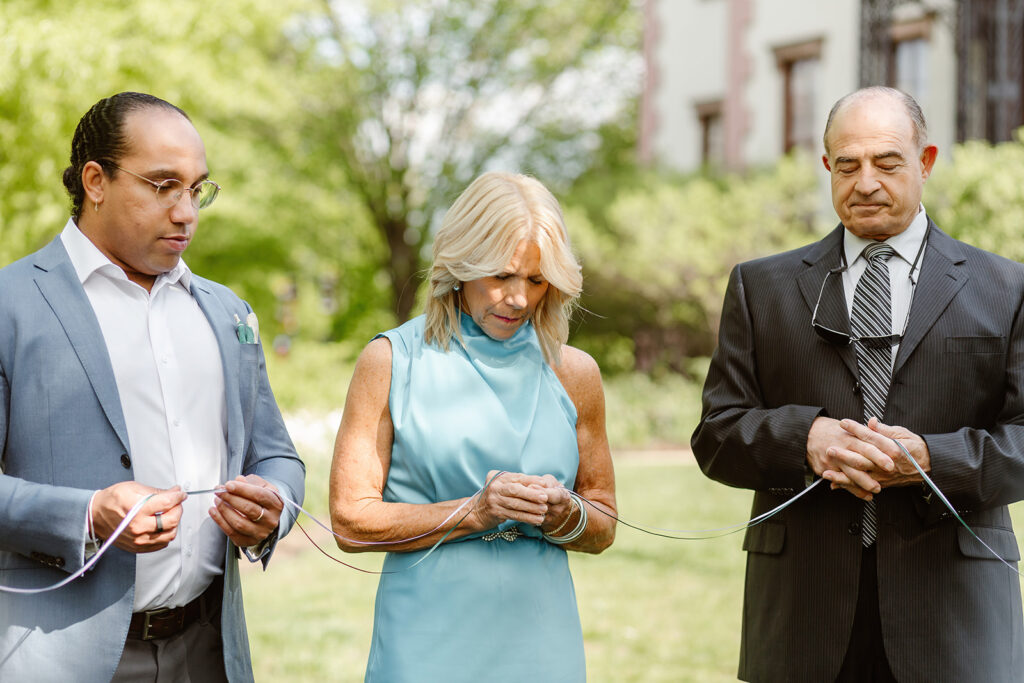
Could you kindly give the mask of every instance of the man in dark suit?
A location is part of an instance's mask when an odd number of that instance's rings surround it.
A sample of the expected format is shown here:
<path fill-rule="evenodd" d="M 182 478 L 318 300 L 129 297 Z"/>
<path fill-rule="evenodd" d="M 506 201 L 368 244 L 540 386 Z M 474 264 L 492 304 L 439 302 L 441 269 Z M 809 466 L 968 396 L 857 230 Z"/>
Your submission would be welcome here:
<path fill-rule="evenodd" d="M 255 317 L 248 305 L 225 287 L 192 274 L 181 257 L 197 231 L 199 211 L 214 201 L 220 188 L 209 179 L 204 144 L 185 113 L 164 100 L 141 93 L 120 93 L 95 104 L 78 124 L 64 181 L 72 199 L 72 216 L 60 234 L 45 248 L 0 270 L 0 586 L 24 589 L 51 586 L 81 569 L 137 502 L 147 501 L 93 569 L 58 590 L 29 595 L 0 592 L 0 681 L 253 681 L 237 560 L 241 552 L 266 566 L 277 540 L 289 531 L 295 517 L 275 492 L 300 503 L 305 475 L 270 389 Z"/>
<path fill-rule="evenodd" d="M 769 511 L 820 478 L 826 480 L 783 512 L 748 530 L 743 546 L 748 553 L 739 677 L 748 681 L 984 681 L 988 683 L 1024 680 L 1024 642 L 1019 579 L 956 521 L 891 439 L 898 439 L 984 543 L 1015 567 L 1019 553 L 1006 504 L 1024 498 L 1024 266 L 951 239 L 930 221 L 919 201 L 936 157 L 919 106 L 903 92 L 871 87 L 848 95 L 834 106 L 826 127 L 824 165 L 831 175 L 833 204 L 842 223 L 821 241 L 790 252 L 738 265 L 732 272 L 725 298 L 718 344 L 704 388 L 702 419 L 692 438 L 693 452 L 706 475 L 731 486 L 754 489 L 753 515 Z"/>

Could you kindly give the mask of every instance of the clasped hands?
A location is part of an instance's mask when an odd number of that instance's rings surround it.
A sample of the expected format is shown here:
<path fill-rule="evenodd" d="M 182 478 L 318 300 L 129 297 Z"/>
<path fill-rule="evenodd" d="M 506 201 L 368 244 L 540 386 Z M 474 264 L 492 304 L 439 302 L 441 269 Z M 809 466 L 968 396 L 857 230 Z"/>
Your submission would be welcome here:
<path fill-rule="evenodd" d="M 477 527 L 482 530 L 495 527 L 507 520 L 521 522 L 539 527 L 546 533 L 561 526 L 573 512 L 570 494 L 554 476 L 547 474 L 542 476 L 492 470 L 487 475 L 488 486 L 481 493 L 472 513 L 476 517 Z"/>
<path fill-rule="evenodd" d="M 176 536 L 182 514 L 181 504 L 188 496 L 178 485 L 165 491 L 128 480 L 100 490 L 93 498 L 91 510 L 94 532 L 102 540 L 108 539 L 130 510 L 144 495 L 155 494 L 143 506 L 114 542 L 115 546 L 131 553 L 145 553 L 164 549 Z M 247 547 L 259 544 L 277 528 L 284 505 L 274 486 L 258 476 L 250 474 L 227 482 L 214 493 L 214 504 L 209 510 L 210 516 L 237 547 Z"/>
<path fill-rule="evenodd" d="M 865 425 L 849 419 L 839 420 L 819 416 L 813 422 L 807 438 L 807 460 L 814 473 L 829 481 L 832 489 L 843 489 L 863 500 L 869 500 L 884 488 L 909 485 L 923 480 L 915 467 L 892 440 L 897 438 L 925 472 L 930 471 L 930 456 L 927 445 L 920 436 L 902 427 L 885 425 L 873 417 Z"/>

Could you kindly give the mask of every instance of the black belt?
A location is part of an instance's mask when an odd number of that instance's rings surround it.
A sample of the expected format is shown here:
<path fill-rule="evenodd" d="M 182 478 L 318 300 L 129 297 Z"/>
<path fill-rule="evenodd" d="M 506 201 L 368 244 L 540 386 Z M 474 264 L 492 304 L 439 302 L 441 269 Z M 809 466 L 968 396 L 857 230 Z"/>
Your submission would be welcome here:
<path fill-rule="evenodd" d="M 172 608 L 164 608 L 134 613 L 131 618 L 127 638 L 142 640 L 164 639 L 179 634 L 198 620 L 201 616 L 213 614 L 220 604 L 222 597 L 223 578 L 219 575 L 202 594 L 184 606 Z"/>

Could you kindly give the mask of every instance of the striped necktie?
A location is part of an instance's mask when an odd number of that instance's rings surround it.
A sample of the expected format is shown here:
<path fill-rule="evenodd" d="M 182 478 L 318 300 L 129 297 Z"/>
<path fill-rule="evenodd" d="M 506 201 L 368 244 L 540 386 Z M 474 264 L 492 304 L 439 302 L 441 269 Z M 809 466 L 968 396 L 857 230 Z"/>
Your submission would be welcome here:
<path fill-rule="evenodd" d="M 887 261 L 895 254 L 894 248 L 882 242 L 870 244 L 863 252 L 867 265 L 855 289 L 851 314 L 851 331 L 855 337 L 884 337 L 892 334 L 890 280 Z M 856 348 L 865 422 L 872 416 L 882 420 L 891 379 L 892 365 L 892 351 L 890 346 L 873 346 L 857 342 Z M 875 500 L 865 502 L 862 523 L 862 544 L 867 547 L 874 543 L 877 532 L 877 519 Z"/>

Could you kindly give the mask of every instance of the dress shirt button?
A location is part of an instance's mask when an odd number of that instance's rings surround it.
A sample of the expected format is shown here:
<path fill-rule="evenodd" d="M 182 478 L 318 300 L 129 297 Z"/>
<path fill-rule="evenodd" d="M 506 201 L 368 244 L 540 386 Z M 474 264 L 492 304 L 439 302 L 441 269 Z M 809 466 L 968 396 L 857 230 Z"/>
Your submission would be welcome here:
<path fill-rule="evenodd" d="M 176 427 L 180 426 L 181 422 L 180 419 L 176 419 L 173 421 L 173 425 Z"/>
<path fill-rule="evenodd" d="M 848 527 L 848 533 L 852 535 L 859 535 L 861 531 L 861 524 L 858 522 L 852 522 Z"/>
<path fill-rule="evenodd" d="M 120 462 L 125 469 L 131 469 L 131 460 L 128 454 L 122 454 L 120 458 Z"/>

